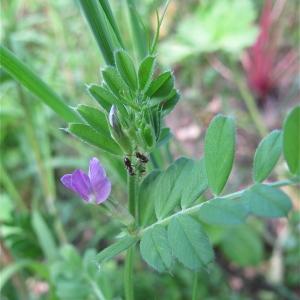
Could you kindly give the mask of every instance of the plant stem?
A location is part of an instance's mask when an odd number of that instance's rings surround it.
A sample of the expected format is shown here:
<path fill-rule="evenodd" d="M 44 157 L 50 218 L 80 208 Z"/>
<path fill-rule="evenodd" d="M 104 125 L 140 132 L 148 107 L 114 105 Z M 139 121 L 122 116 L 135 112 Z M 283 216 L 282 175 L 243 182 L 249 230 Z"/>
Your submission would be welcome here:
<path fill-rule="evenodd" d="M 198 272 L 194 272 L 193 281 L 192 299 L 193 300 L 197 300 L 197 296 L 198 284 Z"/>
<path fill-rule="evenodd" d="M 134 217 L 136 217 L 136 177 L 128 174 L 128 206 L 130 214 Z"/>
<path fill-rule="evenodd" d="M 249 90 L 244 83 L 237 79 L 236 82 L 241 95 L 244 102 L 255 125 L 259 133 L 262 138 L 268 133 L 268 130 L 265 124 L 257 107 L 255 100 Z"/>
<path fill-rule="evenodd" d="M 133 300 L 134 298 L 133 279 L 133 258 L 134 250 L 135 250 L 134 246 L 131 246 L 127 251 L 126 260 L 125 260 L 124 279 L 124 287 L 125 299 L 128 300 Z"/>
<path fill-rule="evenodd" d="M 133 268 L 134 264 L 133 260 L 135 247 L 133 244 L 127 251 L 124 270 L 124 287 L 125 299 L 128 300 L 133 300 L 134 298 L 133 276 Z M 135 218 L 137 217 L 137 205 L 136 200 L 137 184 L 137 180 L 136 176 L 132 176 L 128 174 L 128 208 L 131 215 Z"/>

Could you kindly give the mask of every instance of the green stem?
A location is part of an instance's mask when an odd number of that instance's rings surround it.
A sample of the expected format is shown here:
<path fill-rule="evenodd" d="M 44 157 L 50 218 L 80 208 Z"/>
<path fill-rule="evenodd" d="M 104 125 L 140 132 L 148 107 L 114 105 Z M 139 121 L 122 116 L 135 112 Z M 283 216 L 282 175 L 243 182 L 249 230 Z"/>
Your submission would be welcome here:
<path fill-rule="evenodd" d="M 194 272 L 193 283 L 192 296 L 192 300 L 197 300 L 198 283 L 198 272 Z"/>
<path fill-rule="evenodd" d="M 128 300 L 134 300 L 134 296 L 133 279 L 133 264 L 134 250 L 135 250 L 134 246 L 131 246 L 127 251 L 126 260 L 125 260 L 124 279 L 124 287 L 125 299 Z"/>
<path fill-rule="evenodd" d="M 244 83 L 237 79 L 236 82 L 241 95 L 244 102 L 255 125 L 259 133 L 262 138 L 268 133 L 268 130 L 265 124 L 257 107 L 255 100 L 249 90 Z"/>
<path fill-rule="evenodd" d="M 182 215 L 189 215 L 194 213 L 198 211 L 207 201 L 206 201 L 193 206 L 182 210 L 175 213 L 163 219 L 161 219 L 140 231 L 139 235 L 142 236 L 143 234 L 157 225 L 166 225 L 175 217 Z M 291 179 L 274 182 L 266 185 L 274 187 L 279 187 L 288 185 L 292 185 L 299 184 L 300 180 L 299 176 Z M 214 197 L 208 201 L 210 201 L 217 198 L 228 199 L 228 198 L 232 199 L 240 197 L 244 192 L 248 190 L 251 186 L 240 191 L 222 196 L 218 196 Z"/>
<path fill-rule="evenodd" d="M 136 217 L 136 177 L 128 174 L 128 200 L 129 210 L 130 214 L 134 217 Z"/>
<path fill-rule="evenodd" d="M 133 272 L 134 260 L 133 262 L 135 246 L 133 245 L 127 250 L 126 261 L 125 259 L 124 278 L 124 287 L 125 299 L 128 300 L 133 300 L 134 298 L 133 274 Z M 136 201 L 137 187 L 137 180 L 136 176 L 132 176 L 128 174 L 128 206 L 130 214 L 135 218 L 137 217 L 137 205 Z"/>

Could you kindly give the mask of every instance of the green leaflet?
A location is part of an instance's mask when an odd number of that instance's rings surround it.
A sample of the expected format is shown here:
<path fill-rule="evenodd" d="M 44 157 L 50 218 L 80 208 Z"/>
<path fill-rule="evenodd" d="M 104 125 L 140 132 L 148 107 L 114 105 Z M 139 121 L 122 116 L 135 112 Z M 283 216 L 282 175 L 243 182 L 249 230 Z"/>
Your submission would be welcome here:
<path fill-rule="evenodd" d="M 146 232 L 143 236 L 141 240 L 140 247 L 141 254 L 144 260 L 152 267 L 158 271 L 161 272 L 168 270 L 171 266 L 172 262 L 172 254 L 168 239 L 167 232 L 163 225 L 156 225 L 151 229 Z"/>
<path fill-rule="evenodd" d="M 190 160 L 185 166 L 183 172 L 186 172 L 186 184 L 183 186 L 181 194 L 181 205 L 182 209 L 189 207 L 207 188 L 208 183 L 207 180 L 206 172 L 205 168 L 204 159 L 196 161 Z"/>
<path fill-rule="evenodd" d="M 68 128 L 67 131 L 78 137 L 80 139 L 87 143 L 97 147 L 105 151 L 115 155 L 122 155 L 122 152 L 118 144 L 110 137 L 108 137 L 101 133 L 97 131 L 88 125 L 79 123 L 70 123 Z"/>
<path fill-rule="evenodd" d="M 254 159 L 253 174 L 253 178 L 255 182 L 261 182 L 267 178 L 272 171 L 278 160 L 280 156 L 282 149 L 282 132 L 279 130 L 274 130 L 262 140 L 256 150 Z"/>
<path fill-rule="evenodd" d="M 213 225 L 234 225 L 244 223 L 248 215 L 249 211 L 248 206 L 245 202 L 240 199 L 228 199 L 216 198 L 206 202 L 201 206 L 196 215 L 198 219 L 208 224 Z"/>
<path fill-rule="evenodd" d="M 115 96 L 119 98 L 119 97 L 122 98 L 127 95 L 129 90 L 127 84 L 125 83 L 115 67 L 109 66 L 106 67 L 106 68 L 102 70 L 102 76 L 105 82 L 111 91 Z"/>
<path fill-rule="evenodd" d="M 139 85 L 139 89 L 142 90 L 147 89 L 151 81 L 154 72 L 155 64 L 155 56 L 147 56 L 141 63 L 139 67 L 138 73 Z"/>
<path fill-rule="evenodd" d="M 138 86 L 138 81 L 136 72 L 134 64 L 131 58 L 125 50 L 121 49 L 116 51 L 114 57 L 115 55 L 115 63 L 118 71 L 122 78 L 133 91 L 137 90 Z"/>
<path fill-rule="evenodd" d="M 127 235 L 126 235 L 113 244 L 109 246 L 100 252 L 96 255 L 96 262 L 100 264 L 114 257 L 120 253 L 126 250 L 137 242 L 137 238 Z"/>
<path fill-rule="evenodd" d="M 253 228 L 245 224 L 246 225 L 231 227 L 227 232 L 225 237 L 221 243 L 221 248 L 228 259 L 242 267 L 249 266 L 258 265 L 263 259 L 264 253 L 262 241 L 261 237 L 255 232 Z"/>
<path fill-rule="evenodd" d="M 91 96 L 96 100 L 103 110 L 109 113 L 111 106 L 115 104 L 118 104 L 119 102 L 118 98 L 115 97 L 108 89 L 103 86 L 95 85 L 97 84 L 93 84 L 89 86 L 88 87 L 88 91 Z"/>
<path fill-rule="evenodd" d="M 172 132 L 171 134 L 170 128 L 162 128 L 160 132 L 160 133 L 157 143 L 157 147 L 159 147 L 163 145 L 168 142 L 171 138 L 172 136 Z"/>
<path fill-rule="evenodd" d="M 199 223 L 191 217 L 182 215 L 172 219 L 168 227 L 168 237 L 174 256 L 183 264 L 190 269 L 194 270 L 198 270 L 205 267 L 213 260 L 214 256 L 212 247 L 207 236 L 200 223 Z"/>
<path fill-rule="evenodd" d="M 79 113 L 86 121 L 86 122 L 96 130 L 101 133 L 101 132 L 108 137 L 110 137 L 110 133 L 105 114 L 97 109 L 93 107 L 85 105 L 79 105 L 76 109 Z"/>
<path fill-rule="evenodd" d="M 141 184 L 139 191 L 138 199 L 139 203 L 138 208 L 139 206 L 139 222 L 142 227 L 143 227 L 152 223 L 155 222 L 154 203 L 153 194 L 153 190 L 156 183 L 155 182 L 159 176 L 161 172 L 157 170 L 154 170 L 149 174 L 145 177 Z"/>
<path fill-rule="evenodd" d="M 205 138 L 205 143 L 204 147 L 205 155 L 205 163 L 208 180 L 208 184 L 213 193 L 217 195 L 221 193 L 227 181 L 232 168 L 234 158 L 235 150 L 235 125 L 233 119 L 231 118 L 219 115 L 213 119 L 208 128 Z"/>
<path fill-rule="evenodd" d="M 155 199 L 155 212 L 158 219 L 161 219 L 168 215 L 177 205 L 181 205 L 182 207 L 186 207 L 190 205 L 204 192 L 207 187 L 207 182 L 202 160 L 196 161 L 185 158 L 179 158 L 165 171 L 161 173 L 158 180 L 157 180 L 153 189 L 153 199 Z"/>
<path fill-rule="evenodd" d="M 146 92 L 147 93 L 145 94 L 151 98 L 155 98 L 166 97 L 169 95 L 172 90 L 174 86 L 174 77 L 170 71 L 166 71 L 158 76 L 157 78 L 152 81 L 149 87 Z"/>
<path fill-rule="evenodd" d="M 162 110 L 162 112 L 164 116 L 170 113 L 173 109 L 177 103 L 180 97 L 178 90 L 176 90 L 175 89 L 174 94 L 172 90 L 170 94 L 164 101 L 162 101 L 159 106 Z"/>
<path fill-rule="evenodd" d="M 290 172 L 294 174 L 300 175 L 300 106 L 296 106 L 289 114 L 286 119 L 284 123 L 283 132 L 283 150 L 284 156 L 289 168 Z"/>
<path fill-rule="evenodd" d="M 243 194 L 242 198 L 248 206 L 251 213 L 257 216 L 274 218 L 279 217 L 286 217 L 289 211 L 291 210 L 292 206 L 291 202 L 289 198 L 285 193 L 278 189 L 267 185 L 260 184 L 256 184 Z"/>

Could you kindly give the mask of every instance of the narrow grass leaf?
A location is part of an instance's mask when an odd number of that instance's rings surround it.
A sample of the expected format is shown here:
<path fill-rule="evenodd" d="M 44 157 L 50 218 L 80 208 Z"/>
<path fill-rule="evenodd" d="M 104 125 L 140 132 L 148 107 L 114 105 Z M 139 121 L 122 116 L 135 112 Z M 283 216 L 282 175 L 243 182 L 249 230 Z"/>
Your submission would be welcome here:
<path fill-rule="evenodd" d="M 25 64 L 20 60 L 10 51 L 6 48 L 0 45 L 0 63 L 4 70 L 8 73 L 22 85 L 28 89 L 31 93 L 37 97 L 67 122 L 73 122 L 80 121 L 80 118 L 76 112 L 64 103 L 64 100 L 59 96 L 43 81 Z"/>
<path fill-rule="evenodd" d="M 44 254 L 49 261 L 52 261 L 56 259 L 58 254 L 58 250 L 53 236 L 47 224 L 40 213 L 37 211 L 33 211 L 32 216 L 32 226 L 38 238 L 39 242 L 40 245 L 44 253 Z"/>
<path fill-rule="evenodd" d="M 107 17 L 109 13 L 106 6 L 101 6 L 99 0 L 88 0 L 90 1 L 83 0 L 79 0 L 82 10 L 87 21 L 92 31 L 97 43 L 104 58 L 107 64 L 114 65 L 114 54 L 113 56 L 115 50 L 121 48 L 121 45 Z"/>
<path fill-rule="evenodd" d="M 136 47 L 134 47 L 138 50 L 138 54 L 140 58 L 141 59 L 142 59 L 147 55 L 148 51 L 148 42 L 147 33 L 145 30 L 140 17 L 135 6 L 135 0 L 127 0 L 127 4 L 129 12 L 133 37 L 134 38 Z"/>
<path fill-rule="evenodd" d="M 261 182 L 267 178 L 272 171 L 278 160 L 281 154 L 282 150 L 282 132 L 279 130 L 274 130 L 261 141 L 255 153 L 253 169 L 253 178 L 255 182 Z"/>
<path fill-rule="evenodd" d="M 104 12 L 106 17 L 110 24 L 121 46 L 124 48 L 124 44 L 121 37 L 120 31 L 117 24 L 116 20 L 113 14 L 108 0 L 98 0 Z"/>
<path fill-rule="evenodd" d="M 209 186 L 213 193 L 217 195 L 221 193 L 227 181 L 231 171 L 233 164 L 235 149 L 235 125 L 233 119 L 231 118 L 219 115 L 214 118 L 210 124 L 205 137 L 205 143 L 204 147 L 205 155 L 205 162 L 208 181 Z"/>

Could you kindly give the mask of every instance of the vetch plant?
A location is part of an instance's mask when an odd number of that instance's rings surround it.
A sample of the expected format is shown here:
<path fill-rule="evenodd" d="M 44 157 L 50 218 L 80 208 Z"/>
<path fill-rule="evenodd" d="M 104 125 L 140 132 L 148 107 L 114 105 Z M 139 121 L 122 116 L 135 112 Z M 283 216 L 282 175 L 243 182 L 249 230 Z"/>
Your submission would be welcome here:
<path fill-rule="evenodd" d="M 202 269 L 208 269 L 215 256 L 207 231 L 207 226 L 232 226 L 245 223 L 249 216 L 272 218 L 286 217 L 293 206 L 288 196 L 280 190 L 281 186 L 299 183 L 300 169 L 300 106 L 295 107 L 285 120 L 282 130 L 275 130 L 265 137 L 259 145 L 254 156 L 253 171 L 253 184 L 245 189 L 225 194 L 223 192 L 233 167 L 236 148 L 236 127 L 234 118 L 218 114 L 211 122 L 206 132 L 204 144 L 204 156 L 198 160 L 182 157 L 174 161 L 164 170 L 153 166 L 153 152 L 171 139 L 170 130 L 164 126 L 164 117 L 172 111 L 179 99 L 179 92 L 176 90 L 172 70 L 160 71 L 156 65 L 156 46 L 162 20 L 158 16 L 157 31 L 152 41 L 146 40 L 138 40 L 144 47 L 137 47 L 141 60 L 135 60 L 127 51 L 108 1 L 82 0 L 80 4 L 106 62 L 107 66 L 101 69 L 101 82 L 89 84 L 86 88 L 98 106 L 80 105 L 74 109 L 68 107 L 58 95 L 54 92 L 8 50 L 2 46 L 0 51 L 2 67 L 61 116 L 69 123 L 66 131 L 87 143 L 99 149 L 99 157 L 108 153 L 116 159 L 122 159 L 128 176 L 128 194 L 127 209 L 131 216 L 130 222 L 124 222 L 115 243 L 102 250 L 91 259 L 90 263 L 101 267 L 106 261 L 127 250 L 124 268 L 124 293 L 126 299 L 134 299 L 134 268 L 137 257 L 134 251 L 140 251 L 143 260 L 156 271 L 172 273 L 175 264 L 180 263 L 195 273 Z M 88 174 L 79 169 L 61 178 L 62 183 L 86 202 L 97 204 L 110 203 L 109 195 L 113 187 L 98 159 L 91 158 Z M 286 160 L 290 173 L 287 179 L 270 183 L 263 182 L 268 178 L 282 154 Z M 138 25 L 133 32 L 139 32 L 143 29 Z M 98 298 L 103 300 L 103 295 L 98 293 Z M 56 274 L 65 272 L 60 269 Z M 145 55 L 142 49 L 148 49 Z"/>

